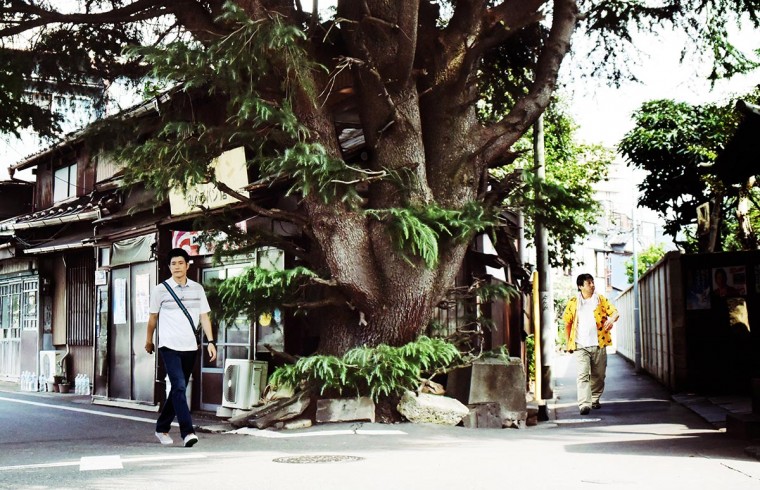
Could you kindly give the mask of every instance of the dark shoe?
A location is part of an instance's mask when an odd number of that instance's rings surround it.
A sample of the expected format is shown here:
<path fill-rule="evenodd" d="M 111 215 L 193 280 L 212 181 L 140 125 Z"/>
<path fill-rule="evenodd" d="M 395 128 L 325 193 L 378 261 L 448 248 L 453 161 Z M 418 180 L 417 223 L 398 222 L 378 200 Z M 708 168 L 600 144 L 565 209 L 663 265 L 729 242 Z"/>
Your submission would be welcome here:
<path fill-rule="evenodd" d="M 583 415 L 588 415 L 590 412 L 590 408 L 587 406 L 585 406 L 580 408 L 580 414 Z"/>
<path fill-rule="evenodd" d="M 601 407 L 601 403 L 599 402 L 593 402 L 591 406 L 594 409 L 600 409 Z"/>
<path fill-rule="evenodd" d="M 198 439 L 196 435 L 194 434 L 188 434 L 184 439 L 184 446 L 187 447 L 191 447 L 197 443 Z"/>

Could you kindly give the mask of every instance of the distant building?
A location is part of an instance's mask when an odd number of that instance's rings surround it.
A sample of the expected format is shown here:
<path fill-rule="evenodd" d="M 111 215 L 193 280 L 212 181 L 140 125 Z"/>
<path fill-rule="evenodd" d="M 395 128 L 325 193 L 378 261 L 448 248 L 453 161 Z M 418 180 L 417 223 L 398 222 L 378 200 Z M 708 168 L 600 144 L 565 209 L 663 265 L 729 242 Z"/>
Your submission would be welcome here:
<path fill-rule="evenodd" d="M 596 278 L 596 290 L 614 298 L 631 285 L 626 274 L 626 264 L 632 257 L 634 251 L 633 234 L 634 218 L 636 225 L 636 252 L 639 253 L 654 244 L 663 244 L 666 251 L 677 249 L 672 239 L 663 233 L 663 222 L 653 210 L 637 207 L 634 217 L 633 203 L 638 184 L 641 180 L 641 175 L 621 161 L 616 161 L 610 167 L 608 179 L 597 184 L 595 196 L 602 209 L 602 214 L 591 235 L 576 249 L 575 264 L 571 270 L 564 271 L 565 275 L 574 277 L 583 272 L 591 273 Z"/>

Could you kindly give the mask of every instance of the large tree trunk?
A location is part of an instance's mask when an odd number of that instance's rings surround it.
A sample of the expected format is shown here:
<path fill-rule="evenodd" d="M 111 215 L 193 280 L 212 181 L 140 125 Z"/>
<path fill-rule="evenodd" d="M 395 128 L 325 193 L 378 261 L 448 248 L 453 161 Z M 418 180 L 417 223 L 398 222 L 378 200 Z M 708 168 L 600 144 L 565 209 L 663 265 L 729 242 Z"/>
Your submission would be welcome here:
<path fill-rule="evenodd" d="M 340 355 L 355 346 L 373 346 L 384 344 L 397 346 L 413 341 L 425 331 L 436 308 L 448 288 L 452 286 L 466 250 L 466 245 L 457 245 L 447 254 L 446 259 L 434 270 L 427 269 L 424 264 L 418 263 L 413 266 L 402 259 L 399 260 L 396 253 L 391 253 L 384 259 L 396 265 L 391 267 L 387 265 L 383 268 L 383 287 L 369 300 L 357 297 L 356 307 L 347 314 L 344 308 L 342 312 L 324 313 L 328 315 L 335 314 L 335 322 L 328 318 L 322 318 L 319 349 L 320 353 Z"/>
<path fill-rule="evenodd" d="M 572 0 L 557 0 L 557 28 L 552 30 L 546 56 L 526 106 L 520 106 L 501 132 L 510 136 L 498 137 L 498 132 L 486 131 L 476 116 L 478 61 L 493 32 L 508 32 L 489 23 L 487 2 L 476 1 L 461 5 L 447 30 L 440 32 L 433 30 L 419 31 L 425 23 L 417 1 L 390 3 L 384 0 L 366 0 L 362 2 L 339 1 L 338 16 L 349 21 L 341 24 L 343 41 L 352 60 L 353 91 L 370 159 L 362 164 L 373 171 L 393 171 L 405 178 L 402 185 L 390 178 L 370 184 L 364 209 L 381 210 L 435 205 L 454 211 L 479 198 L 488 169 L 547 106 L 560 63 L 576 21 L 577 9 Z M 471 237 L 457 241 L 440 236 L 438 265 L 432 268 L 406 250 L 399 250 L 386 230 L 387 223 L 367 216 L 364 211 L 324 202 L 314 195 L 305 197 L 310 232 L 327 272 L 353 311 L 334 312 L 333 318 L 321 318 L 320 352 L 340 355 L 353 346 L 386 344 L 399 345 L 415 340 L 426 328 L 438 303 L 453 284 Z M 300 118 L 319 128 L 318 138 L 337 158 L 341 155 L 330 132 L 330 117 L 303 97 L 297 107 Z M 511 11 L 515 24 L 534 14 L 542 1 L 524 3 Z M 501 9 L 493 15 L 507 15 Z"/>

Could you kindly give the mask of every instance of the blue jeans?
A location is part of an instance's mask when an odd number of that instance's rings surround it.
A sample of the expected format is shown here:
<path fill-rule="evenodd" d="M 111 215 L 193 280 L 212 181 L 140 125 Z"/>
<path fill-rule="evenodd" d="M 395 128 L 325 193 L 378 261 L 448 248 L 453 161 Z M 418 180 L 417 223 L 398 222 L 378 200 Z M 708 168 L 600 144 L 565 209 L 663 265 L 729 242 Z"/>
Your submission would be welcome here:
<path fill-rule="evenodd" d="M 193 425 L 186 397 L 186 388 L 195 363 L 197 351 L 177 351 L 164 347 L 159 348 L 171 386 L 169 395 L 162 409 L 156 424 L 156 432 L 167 434 L 176 415 L 180 429 L 180 434 L 183 439 L 189 434 L 194 433 Z"/>

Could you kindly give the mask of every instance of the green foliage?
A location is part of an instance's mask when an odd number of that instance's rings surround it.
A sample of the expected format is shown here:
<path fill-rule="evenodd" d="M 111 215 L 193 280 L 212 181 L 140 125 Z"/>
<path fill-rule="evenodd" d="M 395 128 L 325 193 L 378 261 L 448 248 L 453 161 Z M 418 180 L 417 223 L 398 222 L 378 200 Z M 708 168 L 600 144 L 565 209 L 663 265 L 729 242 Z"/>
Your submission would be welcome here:
<path fill-rule="evenodd" d="M 499 298 L 503 298 L 507 300 L 520 297 L 520 291 L 512 284 L 497 283 L 491 284 L 483 283 L 478 285 L 474 290 L 474 292 L 480 300 L 482 302 L 487 302 Z"/>
<path fill-rule="evenodd" d="M 412 254 L 423 259 L 427 267 L 432 269 L 437 266 L 439 258 L 438 248 L 439 240 L 446 238 L 462 241 L 471 239 L 475 234 L 484 231 L 495 223 L 495 219 L 489 215 L 483 207 L 477 202 L 470 202 L 460 210 L 450 210 L 444 209 L 435 204 L 426 207 L 394 208 L 378 210 L 367 210 L 366 214 L 376 219 L 385 221 L 389 232 L 398 249 L 402 254 L 408 251 Z M 404 255 L 407 261 L 412 264 L 408 257 Z"/>
<path fill-rule="evenodd" d="M 565 267 L 570 265 L 575 245 L 583 240 L 590 232 L 600 213 L 599 206 L 595 199 L 593 186 L 607 178 L 608 169 L 615 156 L 612 152 L 598 145 L 578 144 L 572 137 L 578 126 L 564 111 L 560 102 L 553 103 L 545 114 L 546 178 L 539 184 L 534 171 L 532 137 L 532 131 L 528 132 L 517 144 L 517 149 L 523 152 L 515 163 L 499 170 L 500 174 L 522 169 L 522 182 L 507 199 L 507 206 L 522 209 L 526 217 L 526 239 L 532 239 L 536 221 L 540 219 L 549 233 L 550 263 L 553 267 Z M 539 188 L 538 199 L 536 192 Z"/>
<path fill-rule="evenodd" d="M 645 273 L 661 259 L 666 253 L 663 244 L 652 244 L 637 255 L 638 272 L 637 277 L 641 277 Z M 632 284 L 634 280 L 633 267 L 633 259 L 631 258 L 625 263 L 628 282 Z"/>
<path fill-rule="evenodd" d="M 665 221 L 665 231 L 675 238 L 681 228 L 696 221 L 696 207 L 709 200 L 713 192 L 707 178 L 709 174 L 708 165 L 712 163 L 736 126 L 736 122 L 730 107 L 713 105 L 697 106 L 666 100 L 658 100 L 645 103 L 634 115 L 635 128 L 627 133 L 619 145 L 619 150 L 631 165 L 648 172 L 640 188 L 642 192 L 639 203 L 658 212 Z"/>
<path fill-rule="evenodd" d="M 643 104 L 634 114 L 635 127 L 624 136 L 619 145 L 619 150 L 631 165 L 646 171 L 647 175 L 640 186 L 641 195 L 639 203 L 658 212 L 665 222 L 665 231 L 674 238 L 681 232 L 685 232 L 696 224 L 696 206 L 717 198 L 722 207 L 721 214 L 724 218 L 736 204 L 736 190 L 715 175 L 714 162 L 739 124 L 733 101 L 725 105 L 716 104 L 694 105 L 667 100 L 654 100 Z M 759 93 L 755 92 L 741 97 L 750 102 L 757 102 Z M 721 236 L 725 237 L 731 235 L 724 222 Z"/>
<path fill-rule="evenodd" d="M 286 176 L 294 178 L 296 183 L 291 187 L 290 193 L 295 193 L 305 196 L 313 192 L 322 197 L 325 202 L 336 200 L 344 202 L 355 208 L 361 200 L 354 185 L 342 185 L 337 182 L 346 182 L 357 178 L 357 172 L 340 160 L 330 157 L 322 145 L 303 142 L 299 142 L 271 157 L 260 154 L 257 160 L 261 172 L 274 179 L 279 177 Z"/>
<path fill-rule="evenodd" d="M 422 336 L 415 341 L 400 347 L 392 347 L 382 344 L 376 347 L 358 347 L 351 350 L 341 357 L 317 355 L 299 359 L 297 363 L 278 368 L 271 376 L 270 383 L 275 386 L 284 386 L 297 387 L 303 383 L 317 388 L 322 395 L 325 391 L 349 392 L 358 396 L 369 396 L 376 400 L 382 397 L 400 395 L 407 390 L 416 390 L 424 373 L 433 373 L 437 370 L 448 368 L 462 357 L 455 346 L 443 340 Z"/>
<path fill-rule="evenodd" d="M 242 313 L 247 313 L 249 317 L 254 318 L 262 311 L 271 310 L 296 297 L 297 287 L 317 275 L 304 267 L 282 270 L 271 270 L 258 267 L 249 267 L 241 275 L 221 281 L 214 281 L 209 286 L 209 301 L 214 303 L 215 311 L 222 311 L 222 320 L 231 321 Z"/>
<path fill-rule="evenodd" d="M 536 377 L 535 354 L 535 338 L 534 334 L 531 334 L 526 337 L 525 341 L 526 347 L 526 360 L 528 367 L 528 379 L 534 381 L 535 381 Z"/>
<path fill-rule="evenodd" d="M 252 19 L 237 5 L 228 1 L 218 21 L 236 27 L 231 33 L 204 44 L 182 40 L 163 46 L 131 46 L 124 51 L 131 58 L 141 60 L 150 67 L 154 83 L 163 86 L 172 85 L 185 92 L 201 91 L 226 106 L 226 120 L 201 120 L 202 115 L 190 108 L 191 114 L 183 116 L 170 111 L 165 112 L 160 127 L 146 139 L 140 136 L 146 129 L 136 128 L 137 134 L 127 133 L 117 140 L 116 158 L 126 163 L 125 176 L 126 183 L 145 182 L 164 197 L 170 188 L 184 189 L 199 183 L 214 182 L 215 177 L 209 166 L 210 162 L 225 150 L 238 146 L 245 146 L 252 157 L 250 161 L 260 178 L 273 180 L 284 176 L 292 179 L 291 192 L 303 195 L 317 192 L 326 202 L 337 199 L 355 206 L 359 200 L 354 186 L 343 184 L 362 175 L 341 160 L 330 157 L 321 145 L 309 142 L 310 130 L 297 119 L 292 108 L 292 97 L 306 95 L 317 105 L 317 95 L 310 72 L 325 69 L 312 61 L 303 48 L 304 32 L 275 15 L 262 19 Z M 281 80 L 278 101 L 261 89 L 274 78 Z"/>
<path fill-rule="evenodd" d="M 758 64 L 739 51 L 729 40 L 727 27 L 749 23 L 753 28 L 758 26 L 757 6 L 751 2 L 736 2 L 732 0 L 687 0 L 675 2 L 656 2 L 617 0 L 599 2 L 594 0 L 580 0 L 579 5 L 585 15 L 580 27 L 585 33 L 591 47 L 590 53 L 583 53 L 588 62 L 581 67 L 585 73 L 597 75 L 606 75 L 615 85 L 623 79 L 635 78 L 630 70 L 636 55 L 637 34 L 647 33 L 651 36 L 682 34 L 686 44 L 692 48 L 683 50 L 681 61 L 686 65 L 690 63 L 710 63 L 713 68 L 710 79 L 727 78 L 740 73 L 747 73 Z"/>

